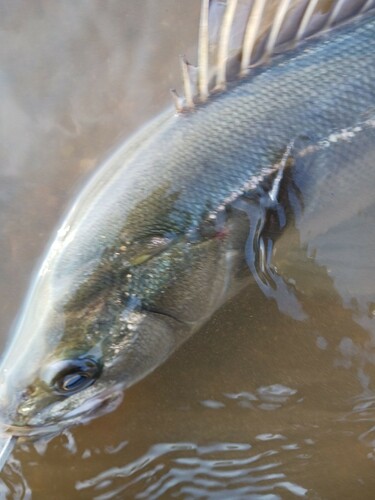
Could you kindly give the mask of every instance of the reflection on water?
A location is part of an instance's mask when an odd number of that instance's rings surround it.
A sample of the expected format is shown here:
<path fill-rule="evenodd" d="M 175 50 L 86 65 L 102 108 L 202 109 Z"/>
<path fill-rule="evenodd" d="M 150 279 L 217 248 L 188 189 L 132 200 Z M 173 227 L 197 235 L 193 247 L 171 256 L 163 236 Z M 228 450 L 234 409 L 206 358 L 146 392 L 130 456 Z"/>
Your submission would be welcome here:
<path fill-rule="evenodd" d="M 293 285 L 307 318 L 300 322 L 280 313 L 275 302 L 268 300 L 252 285 L 218 312 L 206 327 L 181 348 L 163 367 L 126 392 L 123 404 L 117 411 L 44 442 L 19 444 L 1 475 L 1 496 L 9 498 L 230 498 L 374 498 L 375 482 L 374 308 L 372 250 L 375 244 L 373 193 L 374 182 L 369 174 L 351 183 L 351 197 L 332 210 L 332 197 L 324 197 L 324 190 L 348 189 L 334 178 L 323 178 L 320 185 L 303 182 L 308 165 L 304 162 L 294 172 L 294 189 L 287 192 L 294 219 L 276 241 L 274 266 Z M 167 90 L 178 81 L 176 54 L 194 45 L 199 3 L 171 0 L 122 2 L 115 0 L 52 4 L 42 0 L 1 2 L 1 99 L 3 155 L 0 166 L 0 279 L 1 339 L 5 338 L 30 278 L 30 273 L 79 182 L 121 135 L 126 135 L 170 102 Z M 361 165 L 372 164 L 371 137 L 363 137 Z M 348 161 L 341 164 L 340 180 L 348 177 L 353 160 L 347 150 Z M 299 191 L 305 201 L 305 211 L 299 210 L 298 199 L 292 195 Z M 330 162 L 329 155 L 321 158 L 319 163 Z"/>
<path fill-rule="evenodd" d="M 252 445 L 236 443 L 221 443 L 209 446 L 198 446 L 193 443 L 162 443 L 152 447 L 142 458 L 121 468 L 109 469 L 95 478 L 77 484 L 77 489 L 92 488 L 97 494 L 96 498 L 109 498 L 106 490 L 111 489 L 111 494 L 126 493 L 130 496 L 136 494 L 138 498 L 159 498 L 165 495 L 198 498 L 208 495 L 212 498 L 229 498 L 233 493 L 244 496 L 273 490 L 282 493 L 288 491 L 298 496 L 304 496 L 308 490 L 286 480 L 285 474 L 280 470 L 279 451 L 273 447 L 266 451 L 256 454 L 252 453 Z M 288 444 L 280 447 L 280 449 L 288 450 Z M 142 490 L 138 489 L 141 482 Z M 119 481 L 120 487 L 115 486 Z"/>
<path fill-rule="evenodd" d="M 0 493 L 3 498 L 22 498 L 26 499 L 32 497 L 32 492 L 28 484 L 26 479 L 23 474 L 21 462 L 13 457 L 10 457 L 6 468 L 3 473 L 3 480 L 1 486 Z"/>

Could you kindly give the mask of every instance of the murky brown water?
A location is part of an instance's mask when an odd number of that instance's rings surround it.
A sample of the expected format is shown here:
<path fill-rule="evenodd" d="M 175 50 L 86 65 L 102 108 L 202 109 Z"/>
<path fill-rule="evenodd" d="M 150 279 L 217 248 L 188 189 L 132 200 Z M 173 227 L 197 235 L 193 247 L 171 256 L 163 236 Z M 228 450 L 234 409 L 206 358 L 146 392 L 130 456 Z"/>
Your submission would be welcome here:
<path fill-rule="evenodd" d="M 0 496 L 10 498 L 147 498 L 251 498 L 372 499 L 375 495 L 375 358 L 373 272 L 371 257 L 375 246 L 374 209 L 371 205 L 340 225 L 332 222 L 326 233 L 309 240 L 310 249 L 301 250 L 292 261 L 284 259 L 287 250 L 300 236 L 293 227 L 277 243 L 276 263 L 281 271 L 297 282 L 307 320 L 299 322 L 284 315 L 254 287 L 248 289 L 219 312 L 204 329 L 183 346 L 164 366 L 126 392 L 123 404 L 115 412 L 57 437 L 47 444 L 19 445 L 1 475 Z M 0 0 L 0 107 L 1 111 L 0 214 L 0 292 L 1 338 L 3 344 L 30 280 L 31 274 L 58 222 L 87 175 L 108 150 L 171 102 L 167 90 L 179 82 L 177 54 L 186 52 L 193 60 L 200 0 L 155 0 L 55 2 L 44 0 Z M 359 244 L 345 247 L 348 240 Z M 314 258 L 307 256 L 315 248 Z"/>

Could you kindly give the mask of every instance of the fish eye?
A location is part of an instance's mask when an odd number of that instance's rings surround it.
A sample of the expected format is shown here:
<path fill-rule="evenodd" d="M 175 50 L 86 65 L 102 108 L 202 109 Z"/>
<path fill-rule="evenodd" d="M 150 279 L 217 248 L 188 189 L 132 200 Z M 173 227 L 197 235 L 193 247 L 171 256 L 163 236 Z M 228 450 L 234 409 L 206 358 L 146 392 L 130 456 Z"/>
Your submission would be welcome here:
<path fill-rule="evenodd" d="M 69 396 L 78 392 L 92 385 L 100 375 L 101 367 L 96 361 L 91 358 L 76 358 L 78 359 L 66 360 L 62 360 L 52 363 L 45 371 L 42 377 L 45 382 L 50 386 L 51 386 L 56 394 L 64 396 Z"/>
<path fill-rule="evenodd" d="M 86 373 L 73 373 L 71 374 L 65 375 L 62 379 L 57 381 L 57 387 L 60 393 L 61 392 L 73 394 L 72 393 L 82 390 L 90 385 L 95 381 L 90 377 L 88 377 Z"/>

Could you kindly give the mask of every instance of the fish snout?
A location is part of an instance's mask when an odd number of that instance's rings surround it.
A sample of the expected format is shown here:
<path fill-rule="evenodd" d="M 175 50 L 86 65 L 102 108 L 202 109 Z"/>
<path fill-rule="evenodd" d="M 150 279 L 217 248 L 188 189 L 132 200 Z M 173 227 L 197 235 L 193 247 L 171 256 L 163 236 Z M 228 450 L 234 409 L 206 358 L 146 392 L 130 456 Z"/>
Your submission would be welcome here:
<path fill-rule="evenodd" d="M 4 369 L 0 375 L 0 425 L 22 426 L 26 425 L 30 416 L 36 412 L 35 401 L 32 396 L 35 391 L 33 387 L 24 383 L 19 379 L 10 371 Z"/>
<path fill-rule="evenodd" d="M 8 377 L 3 373 L 0 379 L 0 424 L 14 424 L 16 419 L 18 420 L 16 416 L 18 412 L 18 400 L 26 398 L 25 391 L 16 391 L 14 385 L 10 381 Z"/>

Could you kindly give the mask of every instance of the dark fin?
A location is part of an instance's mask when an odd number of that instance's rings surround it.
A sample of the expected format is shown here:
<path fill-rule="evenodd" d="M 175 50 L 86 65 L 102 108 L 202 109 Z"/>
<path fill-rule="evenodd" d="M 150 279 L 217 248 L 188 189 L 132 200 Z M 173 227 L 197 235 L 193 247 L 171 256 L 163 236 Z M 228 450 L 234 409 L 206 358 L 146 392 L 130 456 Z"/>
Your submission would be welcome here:
<path fill-rule="evenodd" d="M 274 299 L 278 306 L 279 310 L 297 320 L 305 320 L 306 316 L 295 294 L 295 290 L 278 273 L 272 264 L 273 242 L 271 238 L 264 238 L 262 234 L 266 219 L 267 209 L 259 203 L 254 200 L 248 200 L 244 198 L 239 198 L 231 205 L 234 209 L 245 212 L 249 220 L 249 224 L 250 228 L 245 250 L 245 256 L 247 264 L 257 284 L 266 297 Z"/>
<path fill-rule="evenodd" d="M 293 140 L 286 149 L 275 173 L 272 178 L 271 184 L 264 188 L 260 185 L 256 192 L 252 192 L 248 196 L 244 195 L 233 201 L 230 207 L 245 213 L 249 220 L 250 227 L 245 250 L 245 256 L 247 264 L 257 284 L 266 297 L 273 298 L 276 302 L 280 311 L 298 320 L 303 320 L 307 317 L 295 294 L 293 287 L 285 281 L 272 264 L 274 241 L 270 231 L 264 232 L 272 213 L 272 218 L 278 226 L 278 232 L 286 225 L 285 211 L 279 202 L 280 188 L 285 170 L 292 163 L 294 142 Z"/>
<path fill-rule="evenodd" d="M 193 109 L 195 105 L 206 101 L 211 93 L 225 90 L 228 82 L 237 80 L 249 74 L 252 68 L 263 65 L 274 55 L 291 49 L 298 43 L 313 36 L 318 36 L 325 31 L 343 23 L 350 21 L 367 12 L 375 7 L 375 0 L 202 0 L 198 49 L 198 65 L 196 69 L 182 58 L 182 70 L 185 95 L 182 105 L 178 104 L 177 111 L 184 111 Z"/>

